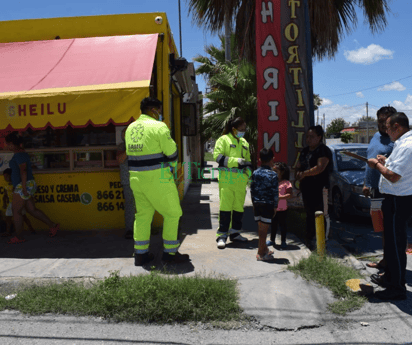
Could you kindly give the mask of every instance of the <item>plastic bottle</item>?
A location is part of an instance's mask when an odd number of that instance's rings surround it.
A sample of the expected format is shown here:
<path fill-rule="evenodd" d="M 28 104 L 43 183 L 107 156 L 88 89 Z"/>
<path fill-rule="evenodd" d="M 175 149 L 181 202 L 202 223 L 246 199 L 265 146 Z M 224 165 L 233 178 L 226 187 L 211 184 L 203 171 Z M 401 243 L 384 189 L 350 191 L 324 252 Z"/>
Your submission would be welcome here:
<path fill-rule="evenodd" d="M 382 232 L 384 229 L 383 218 L 383 214 L 381 208 L 383 199 L 371 199 L 371 204 L 370 213 L 372 220 L 373 227 L 375 232 Z"/>

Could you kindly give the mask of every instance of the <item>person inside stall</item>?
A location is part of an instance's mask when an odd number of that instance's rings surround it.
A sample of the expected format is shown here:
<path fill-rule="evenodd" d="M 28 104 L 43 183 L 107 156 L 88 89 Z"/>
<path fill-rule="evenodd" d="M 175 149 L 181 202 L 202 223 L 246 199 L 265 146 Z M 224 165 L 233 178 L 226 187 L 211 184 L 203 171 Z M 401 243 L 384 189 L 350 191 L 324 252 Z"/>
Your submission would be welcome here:
<path fill-rule="evenodd" d="M 11 181 L 14 189 L 13 194 L 12 206 L 13 218 L 16 234 L 8 243 L 13 244 L 22 243 L 26 240 L 20 236 L 23 229 L 23 218 L 22 214 L 24 207 L 29 214 L 45 223 L 50 229 L 49 235 L 52 237 L 56 235 L 60 227 L 60 225 L 51 221 L 42 211 L 36 208 L 33 196 L 35 194 L 37 187 L 32 171 L 30 157 L 26 152 L 22 146 L 23 140 L 15 131 L 6 136 L 5 141 L 5 149 L 13 152 L 14 154 L 9 163 L 11 170 Z"/>
<path fill-rule="evenodd" d="M 136 213 L 136 207 L 133 193 L 130 187 L 130 177 L 128 164 L 126 152 L 125 134 L 127 127 L 125 127 L 121 133 L 121 137 L 123 142 L 119 144 L 116 157 L 120 170 L 120 177 L 123 188 L 123 192 L 125 201 L 125 210 L 124 214 L 125 218 L 125 227 L 126 229 L 124 237 L 127 239 L 132 239 L 133 237 L 135 215 Z"/>
<path fill-rule="evenodd" d="M 6 232 L 1 235 L 1 237 L 8 237 L 12 235 L 13 212 L 12 211 L 13 186 L 11 180 L 12 169 L 8 168 L 3 171 L 3 176 L 7 184 L 3 198 L 3 207 L 6 211 L 5 212 Z M 26 215 L 26 211 L 23 207 L 22 214 L 23 220 L 27 225 L 31 233 L 34 234 L 36 233 L 30 221 Z"/>

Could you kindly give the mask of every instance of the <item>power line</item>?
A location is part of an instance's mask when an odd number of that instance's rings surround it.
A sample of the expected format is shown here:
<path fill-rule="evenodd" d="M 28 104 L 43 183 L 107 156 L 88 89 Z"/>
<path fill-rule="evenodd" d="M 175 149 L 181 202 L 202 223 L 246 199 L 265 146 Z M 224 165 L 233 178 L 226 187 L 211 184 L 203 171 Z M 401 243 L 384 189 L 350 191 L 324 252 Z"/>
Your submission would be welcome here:
<path fill-rule="evenodd" d="M 372 87 L 367 88 L 360 90 L 346 93 L 334 95 L 324 96 L 324 98 L 331 97 L 336 97 L 346 95 L 353 94 L 364 91 L 373 89 L 387 85 L 389 84 L 387 83 L 384 84 Z M 392 83 L 395 82 L 410 78 L 412 77 L 412 75 L 393 81 Z"/>

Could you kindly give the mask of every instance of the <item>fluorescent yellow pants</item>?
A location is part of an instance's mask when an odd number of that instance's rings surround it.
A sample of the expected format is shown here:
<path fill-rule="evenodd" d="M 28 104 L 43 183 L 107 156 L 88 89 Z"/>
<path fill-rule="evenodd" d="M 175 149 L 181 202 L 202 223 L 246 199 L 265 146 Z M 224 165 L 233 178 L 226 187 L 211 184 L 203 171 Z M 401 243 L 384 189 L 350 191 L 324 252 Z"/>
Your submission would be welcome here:
<path fill-rule="evenodd" d="M 182 215 L 179 196 L 172 174 L 168 171 L 159 169 L 154 171 L 136 172 L 130 171 L 130 186 L 134 195 L 136 207 L 136 215 L 134 225 L 134 248 L 136 254 L 143 254 L 148 252 L 150 243 L 151 225 L 155 211 L 159 212 L 164 217 L 163 232 L 163 237 L 164 251 L 171 254 L 176 253 L 179 247 L 180 243 L 177 238 L 178 236 L 178 228 L 179 220 Z"/>
<path fill-rule="evenodd" d="M 217 237 L 227 237 L 228 233 L 233 234 L 237 233 L 241 230 L 242 224 L 242 220 L 244 209 L 244 205 L 246 194 L 246 188 L 248 179 L 247 175 L 227 172 L 222 172 L 219 178 L 219 193 L 220 203 L 219 226 L 217 233 Z M 233 228 L 229 232 L 230 225 Z"/>

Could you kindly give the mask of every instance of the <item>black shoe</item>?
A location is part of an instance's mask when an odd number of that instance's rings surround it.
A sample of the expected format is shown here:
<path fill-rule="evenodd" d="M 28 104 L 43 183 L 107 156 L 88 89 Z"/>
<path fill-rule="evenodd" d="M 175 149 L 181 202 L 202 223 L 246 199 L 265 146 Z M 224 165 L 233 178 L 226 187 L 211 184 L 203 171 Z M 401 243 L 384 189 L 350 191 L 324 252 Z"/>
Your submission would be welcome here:
<path fill-rule="evenodd" d="M 386 289 L 381 291 L 376 292 L 373 296 L 379 299 L 384 300 L 406 300 L 407 298 L 406 292 L 401 292 L 396 290 L 390 289 Z"/>
<path fill-rule="evenodd" d="M 230 240 L 233 242 L 247 242 L 248 240 L 247 238 L 238 233 L 239 234 L 234 234 L 232 235 L 231 233 L 230 237 Z"/>
<path fill-rule="evenodd" d="M 163 262 L 167 263 L 178 264 L 188 262 L 190 259 L 188 254 L 180 254 L 179 252 L 175 252 L 177 253 L 173 255 L 169 254 L 171 253 L 163 252 L 162 259 Z"/>
<path fill-rule="evenodd" d="M 385 276 L 386 275 L 372 274 L 370 278 L 373 283 L 383 287 L 387 287 L 388 286 L 388 282 Z"/>
<path fill-rule="evenodd" d="M 137 266 L 142 266 L 146 264 L 154 259 L 154 254 L 147 252 L 148 253 L 140 254 L 135 254 L 134 257 L 134 265 Z"/>

